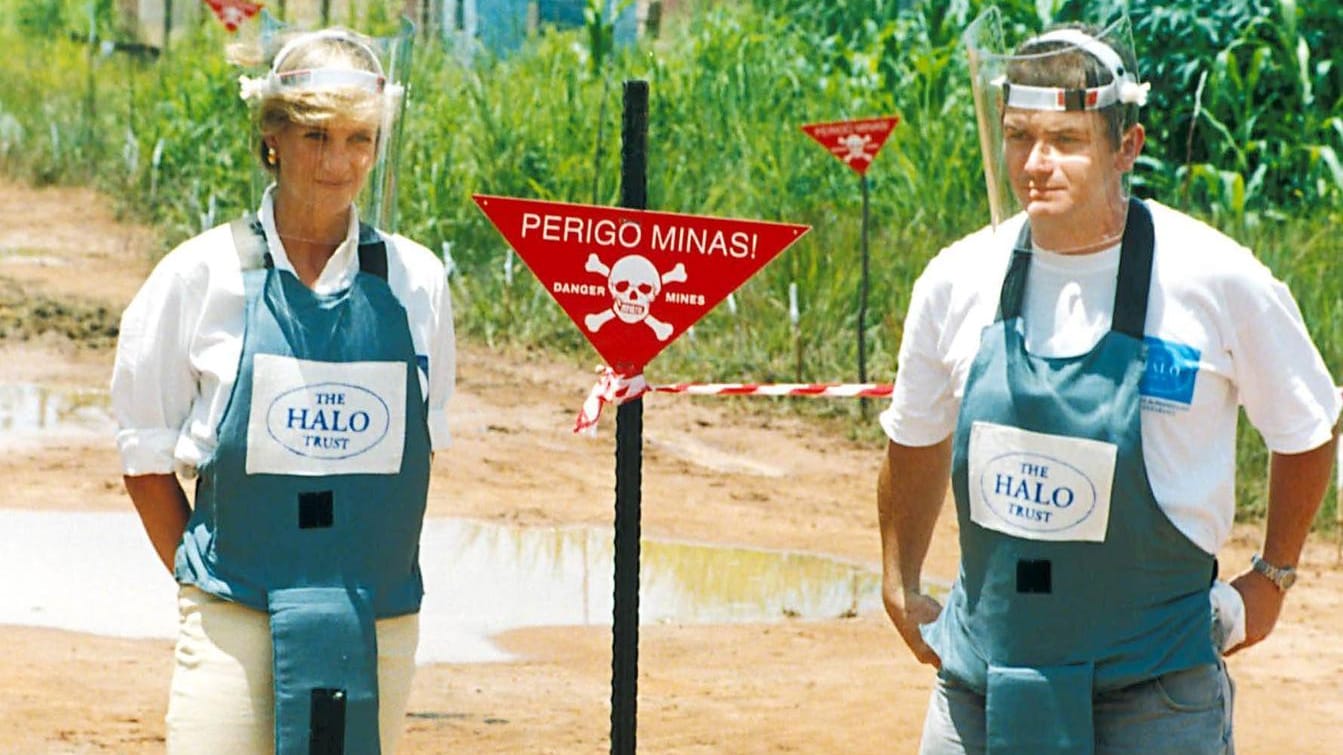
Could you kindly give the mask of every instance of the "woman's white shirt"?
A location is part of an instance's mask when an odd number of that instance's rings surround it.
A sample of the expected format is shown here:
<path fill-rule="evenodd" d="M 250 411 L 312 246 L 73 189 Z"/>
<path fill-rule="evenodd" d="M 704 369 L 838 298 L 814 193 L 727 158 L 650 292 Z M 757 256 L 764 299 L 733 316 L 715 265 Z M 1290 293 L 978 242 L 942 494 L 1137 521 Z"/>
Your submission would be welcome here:
<path fill-rule="evenodd" d="M 177 473 L 189 478 L 217 445 L 217 431 L 236 379 L 241 355 L 245 299 L 241 267 L 227 223 L 182 243 L 160 261 L 122 315 L 111 385 L 112 409 L 118 425 L 117 441 L 125 475 Z M 428 401 L 427 414 L 433 450 L 449 445 L 446 405 L 455 388 L 455 343 L 450 293 L 442 264 L 428 249 L 400 235 L 383 235 L 387 242 L 389 287 L 405 309 L 418 361 L 421 388 Z M 330 258 L 312 288 L 324 295 L 348 289 L 359 270 L 357 213 L 352 209 L 347 237 Z M 294 271 L 275 228 L 271 189 L 267 190 L 257 213 L 276 269 Z"/>
<path fill-rule="evenodd" d="M 1227 540 L 1234 519 L 1235 443 L 1239 405 L 1274 453 L 1300 453 L 1325 444 L 1340 411 L 1339 396 L 1288 289 L 1245 248 L 1197 220 L 1150 201 L 1156 236 L 1154 267 L 1145 331 L 1149 343 L 1148 380 L 1143 390 L 1141 416 L 1145 463 L 1156 499 L 1175 526 L 1206 552 L 1215 554 Z M 927 446 L 941 441 L 954 431 L 969 368 L 979 350 L 981 331 L 995 320 L 1003 278 L 1022 217 L 992 229 L 981 230 L 944 249 L 929 264 L 915 285 L 906 321 L 892 403 L 880 418 L 888 438 L 907 446 Z M 1110 328 L 1120 250 L 1117 246 L 1091 255 L 1062 255 L 1036 251 L 1028 276 L 1023 314 L 1028 351 L 1042 357 L 1065 357 L 1086 353 Z"/>

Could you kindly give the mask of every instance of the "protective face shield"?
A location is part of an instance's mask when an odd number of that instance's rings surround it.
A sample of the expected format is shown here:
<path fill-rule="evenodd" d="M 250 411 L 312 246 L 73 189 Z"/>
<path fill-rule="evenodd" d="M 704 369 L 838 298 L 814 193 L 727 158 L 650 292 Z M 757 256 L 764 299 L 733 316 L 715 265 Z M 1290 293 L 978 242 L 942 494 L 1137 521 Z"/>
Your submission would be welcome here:
<path fill-rule="evenodd" d="M 409 75 L 414 25 L 405 19 L 396 36 L 376 38 L 337 29 L 291 33 L 267 14 L 263 14 L 258 48 L 274 52 L 268 72 L 258 77 L 240 76 L 240 96 L 255 109 L 262 137 L 259 148 L 265 168 L 262 186 L 273 181 L 291 204 L 301 205 L 305 214 L 315 217 L 342 210 L 351 202 L 358 204 L 361 220 L 388 231 L 396 230 L 395 203 L 405 89 L 403 82 Z"/>
<path fill-rule="evenodd" d="M 1053 252 L 1099 251 L 1122 239 L 1128 204 L 1128 174 L 1142 145 L 1141 132 L 1130 128 L 1137 120 L 1137 108 L 1146 102 L 1148 85 L 1140 83 L 1133 68 L 1131 30 L 1125 17 L 1094 34 L 1071 28 L 1048 31 L 1009 49 L 1004 43 L 998 9 L 990 7 L 969 26 L 963 36 L 968 56 L 992 221 L 995 227 L 1022 210 L 1027 213 L 1035 245 Z"/>

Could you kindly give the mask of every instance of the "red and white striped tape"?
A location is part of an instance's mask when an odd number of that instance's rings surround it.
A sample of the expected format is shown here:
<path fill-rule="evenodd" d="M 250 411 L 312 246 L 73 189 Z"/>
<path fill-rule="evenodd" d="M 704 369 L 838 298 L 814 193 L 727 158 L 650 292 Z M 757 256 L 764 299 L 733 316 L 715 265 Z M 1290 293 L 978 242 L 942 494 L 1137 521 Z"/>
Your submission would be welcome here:
<path fill-rule="evenodd" d="M 738 383 L 678 383 L 668 385 L 650 386 L 651 391 L 666 393 L 684 393 L 694 395 L 714 395 L 737 396 L 749 395 L 778 396 L 842 397 L 890 397 L 894 385 L 869 383 L 853 384 L 792 383 L 770 384 Z"/>
<path fill-rule="evenodd" d="M 737 383 L 681 383 L 653 386 L 649 385 L 641 374 L 627 376 L 616 373 L 612 368 L 598 368 L 599 378 L 589 393 L 576 419 L 574 432 L 595 431 L 602 408 L 608 403 L 618 405 L 652 392 L 698 395 L 743 396 L 751 395 L 774 396 L 841 397 L 848 398 L 867 397 L 878 398 L 891 396 L 893 385 L 868 383 L 854 384 L 787 383 L 779 384 Z"/>
<path fill-rule="evenodd" d="M 751 395 L 778 396 L 838 397 L 851 398 L 860 397 L 885 398 L 892 394 L 893 384 L 862 383 L 856 384 L 791 383 L 769 384 L 747 383 L 679 383 L 664 385 L 649 385 L 641 374 L 630 376 L 621 375 L 608 367 L 598 368 L 599 378 L 586 399 L 577 419 L 574 433 L 595 428 L 603 406 L 608 403 L 618 405 L 651 392 L 704 395 L 741 396 Z M 1338 444 L 1338 490 L 1343 498 L 1343 441 Z M 1338 386 L 1339 395 L 1343 398 L 1343 386 Z M 1343 504 L 1339 516 L 1343 522 Z"/>

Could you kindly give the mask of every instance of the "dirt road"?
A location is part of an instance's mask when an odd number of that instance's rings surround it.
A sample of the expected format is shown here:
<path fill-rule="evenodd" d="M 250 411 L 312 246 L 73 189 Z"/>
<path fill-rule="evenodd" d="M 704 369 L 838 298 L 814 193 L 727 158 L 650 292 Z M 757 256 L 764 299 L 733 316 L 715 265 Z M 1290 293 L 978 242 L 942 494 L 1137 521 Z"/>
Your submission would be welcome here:
<path fill-rule="evenodd" d="M 642 627 L 639 690 L 639 750 L 651 753 L 907 753 L 915 750 L 932 672 L 912 661 L 879 611 L 849 617 L 730 625 L 655 624 Z M 881 446 L 848 440 L 842 432 L 748 405 L 658 395 L 645 400 L 644 536 L 828 554 L 876 566 L 879 549 L 872 492 Z M 583 363 L 536 353 L 499 353 L 469 342 L 461 344 L 459 393 L 451 410 L 455 447 L 436 458 L 429 514 L 528 527 L 611 524 L 613 473 L 610 417 L 596 438 L 576 437 L 568 429 L 592 378 Z M 96 390 L 105 386 L 111 365 L 111 326 L 147 271 L 155 244 L 151 232 L 117 222 L 104 199 L 85 190 L 27 188 L 0 181 L 0 384 L 30 383 Z M 495 638 L 516 659 L 497 663 L 436 664 L 420 668 L 411 697 L 407 753 L 587 753 L 607 751 L 610 681 L 610 629 L 599 627 L 526 628 Z M 168 639 L 118 639 L 52 629 L 0 625 L 0 753 L 159 753 L 172 651 Z M 1241 754 L 1343 752 L 1343 575 L 1332 544 L 1316 538 L 1276 633 L 1266 644 L 1230 659 L 1238 687 L 1236 729 Z M 15 446 L 0 455 L 1 506 L 37 510 L 128 511 L 112 440 L 109 436 Z M 946 580 L 955 573 L 955 525 L 945 514 L 938 527 L 927 572 Z M 1226 569 L 1245 564 L 1258 539 L 1257 528 L 1243 527 L 1220 558 Z M 0 532 L 2 544 L 24 533 Z"/>

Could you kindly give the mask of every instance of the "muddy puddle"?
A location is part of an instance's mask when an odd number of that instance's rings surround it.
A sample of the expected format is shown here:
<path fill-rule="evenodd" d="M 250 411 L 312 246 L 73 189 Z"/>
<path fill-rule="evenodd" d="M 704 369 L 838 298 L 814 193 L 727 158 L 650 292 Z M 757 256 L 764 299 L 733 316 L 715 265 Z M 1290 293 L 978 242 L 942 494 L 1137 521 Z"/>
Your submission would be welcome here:
<path fill-rule="evenodd" d="M 421 617 L 420 663 L 497 661 L 509 658 L 490 639 L 508 630 L 550 626 L 610 626 L 612 603 L 612 533 L 604 528 L 523 528 L 454 519 L 428 519 L 420 548 L 427 592 Z M 0 623 L 46 626 L 110 636 L 172 638 L 176 624 L 175 585 L 153 556 L 133 513 L 42 512 L 0 509 L 0 573 L 27 577 L 8 580 L 0 595 Z M 818 555 L 645 539 L 642 544 L 640 623 L 670 622 L 696 624 L 833 619 L 880 608 L 879 575 L 873 568 Z"/>
<path fill-rule="evenodd" d="M 106 390 L 88 389 L 58 389 L 30 383 L 0 383 L 0 443 L 6 440 L 37 442 L 65 439 L 73 436 L 104 437 L 110 444 L 115 428 L 109 406 L 109 399 Z"/>

